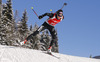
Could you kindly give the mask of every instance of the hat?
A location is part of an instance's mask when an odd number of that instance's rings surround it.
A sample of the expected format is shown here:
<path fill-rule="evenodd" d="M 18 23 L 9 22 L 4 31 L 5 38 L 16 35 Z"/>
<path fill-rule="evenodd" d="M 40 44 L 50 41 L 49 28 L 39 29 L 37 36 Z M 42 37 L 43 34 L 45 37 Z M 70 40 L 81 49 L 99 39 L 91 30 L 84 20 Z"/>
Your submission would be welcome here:
<path fill-rule="evenodd" d="M 63 9 L 62 11 L 61 9 L 56 12 L 58 14 L 63 14 Z"/>

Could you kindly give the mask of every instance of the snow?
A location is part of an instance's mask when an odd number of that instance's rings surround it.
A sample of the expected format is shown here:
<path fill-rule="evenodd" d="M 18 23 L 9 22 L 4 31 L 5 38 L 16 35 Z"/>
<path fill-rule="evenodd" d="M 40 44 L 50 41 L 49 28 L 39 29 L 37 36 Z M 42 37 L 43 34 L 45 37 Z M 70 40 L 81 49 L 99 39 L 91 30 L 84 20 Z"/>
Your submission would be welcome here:
<path fill-rule="evenodd" d="M 27 49 L 18 47 L 8 46 L 4 46 L 0 45 L 0 62 L 100 62 L 100 59 L 96 59 L 90 58 L 80 57 L 68 55 L 65 55 L 57 53 L 53 53 L 56 57 L 46 54 L 42 51 L 30 49 Z M 56 58 L 59 57 L 61 58 Z"/>

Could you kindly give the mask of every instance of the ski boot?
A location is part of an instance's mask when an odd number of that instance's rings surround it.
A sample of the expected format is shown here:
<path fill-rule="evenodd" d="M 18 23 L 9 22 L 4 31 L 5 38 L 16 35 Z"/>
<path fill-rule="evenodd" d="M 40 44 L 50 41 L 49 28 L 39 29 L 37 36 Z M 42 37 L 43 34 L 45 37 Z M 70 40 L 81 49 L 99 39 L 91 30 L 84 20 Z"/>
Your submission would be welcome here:
<path fill-rule="evenodd" d="M 24 45 L 27 41 L 26 38 L 24 41 L 20 42 L 20 45 Z"/>
<path fill-rule="evenodd" d="M 52 47 L 50 45 L 47 51 L 48 52 L 46 53 L 51 55 L 51 51 Z"/>

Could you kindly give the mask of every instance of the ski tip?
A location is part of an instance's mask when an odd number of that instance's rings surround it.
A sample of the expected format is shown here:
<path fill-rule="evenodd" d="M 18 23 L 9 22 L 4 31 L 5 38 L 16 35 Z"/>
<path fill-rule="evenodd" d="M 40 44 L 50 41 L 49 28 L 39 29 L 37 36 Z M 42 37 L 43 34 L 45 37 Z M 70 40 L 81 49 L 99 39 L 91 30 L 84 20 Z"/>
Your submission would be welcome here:
<path fill-rule="evenodd" d="M 33 7 L 30 8 L 33 9 Z"/>

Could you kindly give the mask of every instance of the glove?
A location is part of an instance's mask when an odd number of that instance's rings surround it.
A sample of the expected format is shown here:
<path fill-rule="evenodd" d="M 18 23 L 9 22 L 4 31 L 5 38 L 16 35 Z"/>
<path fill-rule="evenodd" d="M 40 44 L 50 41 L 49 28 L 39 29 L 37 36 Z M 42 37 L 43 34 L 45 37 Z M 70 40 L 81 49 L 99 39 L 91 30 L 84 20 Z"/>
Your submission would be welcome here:
<path fill-rule="evenodd" d="M 42 16 L 37 17 L 40 19 L 41 19 L 44 17 Z"/>

